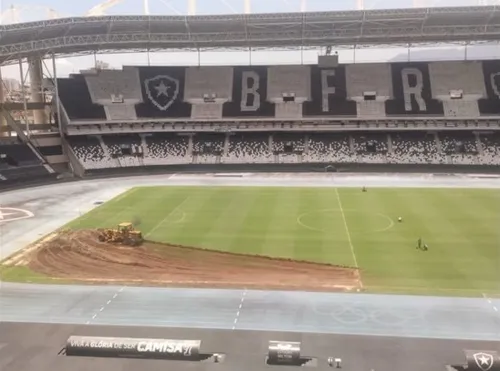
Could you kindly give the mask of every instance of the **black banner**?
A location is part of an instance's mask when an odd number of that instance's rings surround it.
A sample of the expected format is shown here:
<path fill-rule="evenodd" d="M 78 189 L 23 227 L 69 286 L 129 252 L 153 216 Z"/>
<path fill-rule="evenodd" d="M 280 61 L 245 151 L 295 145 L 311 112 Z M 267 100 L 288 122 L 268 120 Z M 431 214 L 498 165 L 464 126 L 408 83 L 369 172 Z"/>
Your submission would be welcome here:
<path fill-rule="evenodd" d="M 191 115 L 191 105 L 183 101 L 184 95 L 185 67 L 138 67 L 141 84 L 141 89 L 143 98 L 143 102 L 136 105 L 137 118 L 189 118 Z"/>
<path fill-rule="evenodd" d="M 482 115 L 496 115 L 500 114 L 500 61 L 493 60 L 493 61 L 482 61 L 484 84 L 486 92 L 486 97 L 479 100 L 479 110 Z"/>
<path fill-rule="evenodd" d="M 303 116 L 357 116 L 357 107 L 356 102 L 347 100 L 346 73 L 345 66 L 339 66 L 335 68 L 320 68 L 317 66 L 311 66 L 311 101 L 303 103 Z"/>
<path fill-rule="evenodd" d="M 300 349 L 301 344 L 302 343 L 298 342 L 271 341 L 270 340 L 268 351 L 268 363 L 273 364 L 299 364 L 301 360 Z"/>
<path fill-rule="evenodd" d="M 57 79 L 59 96 L 69 118 L 77 120 L 106 120 L 106 115 L 103 106 L 98 104 L 93 104 L 86 81 L 83 75 L 73 75 L 68 78 L 61 78 Z"/>
<path fill-rule="evenodd" d="M 275 114 L 275 105 L 267 101 L 267 67 L 263 66 L 248 66 L 244 67 L 234 67 L 233 72 L 232 100 L 223 104 L 223 117 L 273 117 Z"/>
<path fill-rule="evenodd" d="M 177 359 L 196 360 L 200 355 L 200 349 L 201 341 L 193 340 L 146 339 L 138 338 L 91 337 L 83 336 L 72 336 L 68 338 L 66 346 L 66 356 L 113 357 L 146 358 L 157 359 Z"/>
<path fill-rule="evenodd" d="M 395 63 L 391 64 L 391 68 L 393 91 L 393 98 L 385 102 L 386 112 L 387 115 L 425 115 L 442 116 L 444 112 L 442 103 L 432 97 L 431 81 L 428 63 L 418 62 L 409 62 L 407 63 Z"/>

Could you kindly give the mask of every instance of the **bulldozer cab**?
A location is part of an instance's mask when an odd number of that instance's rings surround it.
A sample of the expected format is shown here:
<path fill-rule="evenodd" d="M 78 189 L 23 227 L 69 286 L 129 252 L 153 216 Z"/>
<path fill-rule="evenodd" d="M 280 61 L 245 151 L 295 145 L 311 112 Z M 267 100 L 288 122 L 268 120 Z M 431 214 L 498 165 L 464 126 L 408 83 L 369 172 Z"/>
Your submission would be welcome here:
<path fill-rule="evenodd" d="M 133 229 L 132 223 L 126 222 L 122 223 L 121 222 L 118 226 L 118 230 L 123 233 L 126 233 L 132 231 Z"/>

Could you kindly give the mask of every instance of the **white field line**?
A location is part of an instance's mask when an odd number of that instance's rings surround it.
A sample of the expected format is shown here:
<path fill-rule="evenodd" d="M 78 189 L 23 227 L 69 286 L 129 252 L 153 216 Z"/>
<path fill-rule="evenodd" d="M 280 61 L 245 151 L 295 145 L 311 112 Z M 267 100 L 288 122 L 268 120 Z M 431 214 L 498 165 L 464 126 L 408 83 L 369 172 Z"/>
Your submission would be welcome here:
<path fill-rule="evenodd" d="M 148 232 L 145 236 L 146 237 L 154 233 L 157 229 L 161 227 L 164 222 L 173 214 L 177 211 L 180 210 L 183 205 L 190 200 L 191 196 L 188 196 L 179 204 L 166 215 L 153 229 Z"/>
<path fill-rule="evenodd" d="M 359 268 L 358 264 L 353 245 L 351 236 L 346 219 L 343 207 L 341 201 L 339 193 L 337 187 L 335 187 L 335 191 L 341 213 L 343 220 L 344 225 L 349 244 L 353 258 L 355 267 Z"/>
<path fill-rule="evenodd" d="M 242 297 L 237 311 L 236 316 L 234 320 L 232 330 L 235 330 L 240 314 L 241 311 L 244 303 L 245 298 L 247 293 L 247 289 L 245 289 L 242 295 Z"/>
<path fill-rule="evenodd" d="M 106 306 L 108 306 L 118 295 L 120 293 L 124 290 L 125 287 L 121 287 L 106 303 L 100 307 L 99 311 L 97 311 L 93 314 L 92 318 L 87 321 L 86 324 L 89 325 L 93 319 L 94 321 L 98 315 L 105 310 Z"/>
<path fill-rule="evenodd" d="M 498 307 L 495 306 L 492 301 L 491 298 L 490 298 L 484 293 L 482 293 L 483 298 L 485 299 L 495 312 L 498 312 L 499 311 Z"/>

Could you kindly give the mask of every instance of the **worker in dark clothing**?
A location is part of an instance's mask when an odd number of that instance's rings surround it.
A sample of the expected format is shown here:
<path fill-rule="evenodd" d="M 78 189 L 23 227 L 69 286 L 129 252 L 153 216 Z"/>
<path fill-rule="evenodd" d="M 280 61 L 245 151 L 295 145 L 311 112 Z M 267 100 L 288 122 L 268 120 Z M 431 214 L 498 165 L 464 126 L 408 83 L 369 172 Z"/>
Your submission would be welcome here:
<path fill-rule="evenodd" d="M 417 249 L 423 251 L 428 251 L 428 245 L 422 241 L 422 238 L 419 238 L 417 242 L 416 250 Z"/>

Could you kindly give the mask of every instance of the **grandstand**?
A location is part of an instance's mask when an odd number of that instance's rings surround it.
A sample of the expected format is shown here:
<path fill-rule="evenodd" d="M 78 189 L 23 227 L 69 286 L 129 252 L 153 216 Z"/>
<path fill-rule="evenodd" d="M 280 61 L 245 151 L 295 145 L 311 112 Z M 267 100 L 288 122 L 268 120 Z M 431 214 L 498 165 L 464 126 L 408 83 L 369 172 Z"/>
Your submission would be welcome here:
<path fill-rule="evenodd" d="M 101 71 L 90 76 L 79 74 L 62 80 L 69 93 L 60 96 L 71 134 L 70 143 L 76 143 L 87 137 L 88 147 L 74 144 L 77 156 L 87 169 L 92 169 L 98 162 L 112 168 L 147 165 L 257 163 L 357 163 L 396 164 L 500 165 L 500 159 L 489 153 L 496 153 L 499 125 L 486 102 L 498 100 L 489 75 L 493 62 L 500 71 L 500 62 L 487 61 L 483 67 L 482 62 L 447 62 L 339 65 L 331 70 L 316 66 L 224 67 L 126 67 L 121 71 Z M 110 116 L 110 105 L 128 118 Z M 479 117 L 490 118 L 490 123 L 469 122 Z M 117 103 L 111 100 L 112 96 L 124 98 Z M 225 132 L 213 132 L 225 124 Z M 78 96 L 79 105 L 73 105 L 74 96 Z M 230 129 L 236 119 L 239 127 Z M 105 130 L 119 135 L 104 135 Z M 342 118 L 342 123 L 329 121 Z M 319 122 L 322 128 L 315 130 Z M 456 120 L 451 123 L 446 118 Z"/>
<path fill-rule="evenodd" d="M 102 170 L 119 172 L 134 168 L 147 169 L 197 165 L 210 170 L 250 166 L 254 169 L 267 165 L 289 164 L 299 171 L 352 170 L 358 165 L 384 167 L 389 171 L 394 164 L 411 169 L 440 166 L 444 169 L 498 171 L 500 164 L 500 80 L 500 61 L 441 61 L 362 64 L 341 64 L 336 55 L 323 55 L 312 65 L 236 66 L 126 66 L 118 70 L 92 69 L 46 82 L 42 86 L 50 86 L 58 98 L 44 103 L 38 98 L 28 102 L 28 110 L 50 110 L 52 119 L 37 123 L 38 134 L 29 136 L 22 126 L 4 109 L 3 116 L 19 139 L 3 138 L 0 147 L 0 184 L 69 172 L 80 177 Z M 407 9 L 392 11 L 353 11 L 349 13 L 355 25 L 350 42 L 355 45 L 395 42 L 403 38 L 417 42 L 448 41 L 499 40 L 495 26 L 500 20 L 496 7 L 461 8 Z M 322 17 L 339 22 L 344 12 L 328 12 L 323 14 L 311 13 L 299 21 L 291 14 L 264 15 L 248 15 L 237 22 L 227 15 L 212 19 L 223 29 L 235 21 L 234 39 L 224 41 L 221 35 L 215 35 L 211 42 L 215 48 L 243 42 L 250 46 L 295 45 L 297 40 L 286 37 L 270 26 L 270 22 L 299 22 L 289 32 L 291 36 L 301 27 L 324 27 Z M 74 18 L 70 26 L 67 20 L 50 20 L 31 24 L 2 26 L 0 58 L 6 65 L 16 58 L 28 57 L 32 66 L 37 65 L 30 53 L 49 53 L 48 49 L 31 50 L 36 41 L 66 33 L 66 28 L 75 34 L 87 28 L 89 19 Z M 50 53 L 88 52 L 103 34 L 111 19 L 102 17 L 92 20 L 94 38 L 82 39 L 78 45 L 50 49 Z M 137 48 L 136 40 L 128 39 L 134 29 L 128 17 L 113 17 L 113 28 L 120 31 L 125 41 L 117 45 L 113 37 L 101 42 L 110 48 Z M 212 27 L 200 17 L 185 18 L 193 31 L 175 47 L 188 47 Z M 151 20 L 138 16 L 133 22 L 145 22 L 152 34 L 159 33 L 160 22 L 173 21 L 171 33 L 186 32 L 175 17 Z M 398 29 L 397 17 L 410 17 L 419 31 Z M 382 19 L 391 32 L 387 38 L 377 38 L 378 26 L 368 20 Z M 312 32 L 300 36 L 301 44 L 319 45 L 318 36 Z M 320 44 L 340 45 L 348 43 L 341 35 L 335 34 Z M 163 48 L 172 47 L 167 41 L 148 39 L 141 42 Z M 244 41 L 236 30 L 250 27 Z M 454 35 L 434 29 L 431 25 L 448 28 Z M 268 33 L 257 35 L 259 26 L 267 25 Z M 482 32 L 463 31 L 481 25 Z M 41 133 L 41 128 L 49 126 L 49 133 Z M 16 51 L 13 44 L 26 46 Z"/>
<path fill-rule="evenodd" d="M 16 138 L 10 138 L 0 138 L 0 185 L 6 185 L 15 184 L 19 182 L 27 182 L 35 180 L 50 179 L 55 178 L 55 171 L 45 163 L 44 157 L 33 147 L 29 144 L 23 143 Z M 44 153 L 50 155 L 55 148 L 47 146 L 42 148 Z"/>

